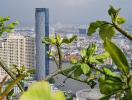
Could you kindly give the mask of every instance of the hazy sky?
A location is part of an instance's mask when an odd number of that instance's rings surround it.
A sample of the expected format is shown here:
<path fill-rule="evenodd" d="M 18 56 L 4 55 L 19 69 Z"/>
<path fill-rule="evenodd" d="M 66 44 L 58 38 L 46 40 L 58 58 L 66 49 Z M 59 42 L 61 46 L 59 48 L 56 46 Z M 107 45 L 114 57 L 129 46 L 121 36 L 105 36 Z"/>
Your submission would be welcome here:
<path fill-rule="evenodd" d="M 10 15 L 13 20 L 17 19 L 20 20 L 21 24 L 21 26 L 33 26 L 34 24 L 34 20 L 35 8 L 39 7 L 39 8 L 43 7 L 42 8 L 48 7 L 50 11 L 50 23 L 54 23 L 59 22 L 67 24 L 88 24 L 88 23 L 97 19 L 109 19 L 108 15 L 107 14 L 107 9 L 108 9 L 110 4 L 122 8 L 121 14 L 127 18 L 127 23 L 130 24 L 132 23 L 132 0 L 0 0 L 0 16 L 5 16 Z"/>

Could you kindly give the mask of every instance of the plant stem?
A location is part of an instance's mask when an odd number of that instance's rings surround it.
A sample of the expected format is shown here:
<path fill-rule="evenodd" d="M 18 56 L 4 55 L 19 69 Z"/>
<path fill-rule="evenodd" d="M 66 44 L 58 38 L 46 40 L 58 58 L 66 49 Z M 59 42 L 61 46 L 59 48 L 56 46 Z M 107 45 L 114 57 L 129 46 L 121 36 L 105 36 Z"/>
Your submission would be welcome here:
<path fill-rule="evenodd" d="M 57 50 L 59 58 L 58 62 L 59 61 L 58 69 L 59 67 L 59 69 L 62 68 L 62 53 L 60 47 L 59 41 L 57 39 L 57 34 L 55 32 L 56 45 Z"/>
<path fill-rule="evenodd" d="M 59 74 L 63 75 L 67 77 L 67 74 L 63 73 L 66 71 L 71 69 L 69 68 L 70 69 L 66 68 L 68 69 L 61 69 L 57 70 L 51 74 L 49 75 L 44 79 L 42 80 L 47 81 L 53 77 L 54 77 Z M 74 76 L 69 75 L 68 78 L 70 78 L 74 80 L 79 81 L 84 83 L 88 83 L 88 81 L 86 80 L 82 80 L 78 78 L 72 77 Z"/>
<path fill-rule="evenodd" d="M 13 74 L 8 68 L 6 64 L 1 60 L 3 59 L 0 59 L 0 65 L 6 72 L 13 80 L 15 80 L 15 76 Z M 22 92 L 24 91 L 23 87 L 22 87 L 20 82 L 17 83 L 17 84 L 19 88 Z"/>
<path fill-rule="evenodd" d="M 76 68 L 72 71 L 71 71 L 63 81 L 63 83 L 65 83 L 67 79 L 71 77 L 71 75 L 79 68 Z"/>
<path fill-rule="evenodd" d="M 111 24 L 122 34 L 130 40 L 132 41 L 132 35 L 127 32 L 128 31 L 123 30 L 123 28 L 115 23 Z"/>
<path fill-rule="evenodd" d="M 62 66 L 62 57 L 60 48 L 57 44 L 57 48 L 59 59 L 59 68 L 63 67 Z"/>
<path fill-rule="evenodd" d="M 119 78 L 118 77 L 110 75 L 109 75 L 100 69 L 99 69 L 95 66 L 91 64 L 88 63 L 88 64 L 91 68 L 96 70 L 97 71 L 98 71 L 104 75 L 107 76 L 115 78 Z"/>
<path fill-rule="evenodd" d="M 59 69 L 49 75 L 45 78 L 42 80 L 47 81 L 53 77 L 59 74 L 63 71 L 66 71 L 62 69 Z"/>
<path fill-rule="evenodd" d="M 55 57 L 52 57 L 54 62 L 55 62 L 55 63 L 57 67 L 57 69 L 59 65 Z"/>
<path fill-rule="evenodd" d="M 17 79 L 13 80 L 12 81 L 7 87 L 4 91 L 0 96 L 0 100 L 3 100 L 4 98 L 11 90 L 17 83 L 25 77 L 24 75 L 20 75 Z"/>

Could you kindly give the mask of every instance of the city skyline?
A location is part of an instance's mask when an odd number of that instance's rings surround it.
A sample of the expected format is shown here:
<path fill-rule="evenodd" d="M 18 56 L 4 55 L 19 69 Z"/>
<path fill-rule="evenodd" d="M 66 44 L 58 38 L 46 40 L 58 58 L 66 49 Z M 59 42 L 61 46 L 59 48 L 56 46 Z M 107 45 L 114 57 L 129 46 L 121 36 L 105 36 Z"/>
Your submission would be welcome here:
<path fill-rule="evenodd" d="M 34 14 L 35 8 L 46 8 L 44 7 L 49 8 L 50 12 L 50 24 L 60 22 L 64 24 L 88 24 L 92 21 L 99 19 L 109 20 L 109 18 L 107 12 L 109 5 L 113 5 L 117 7 L 122 8 L 121 15 L 125 17 L 127 20 L 126 24 L 130 24 L 132 23 L 131 16 L 132 18 L 131 9 L 132 9 L 131 5 L 132 1 L 128 0 L 123 1 L 117 0 L 78 0 L 75 3 L 75 0 L 67 0 L 66 2 L 63 0 L 41 0 L 34 1 L 32 0 L 24 0 L 20 1 L 16 0 L 12 0 L 7 2 L 7 0 L 1 0 L 0 7 L 0 15 L 3 16 L 11 16 L 11 19 L 14 20 L 20 20 L 20 26 L 34 26 L 35 22 L 34 21 Z M 4 13 L 3 11 L 4 9 Z"/>

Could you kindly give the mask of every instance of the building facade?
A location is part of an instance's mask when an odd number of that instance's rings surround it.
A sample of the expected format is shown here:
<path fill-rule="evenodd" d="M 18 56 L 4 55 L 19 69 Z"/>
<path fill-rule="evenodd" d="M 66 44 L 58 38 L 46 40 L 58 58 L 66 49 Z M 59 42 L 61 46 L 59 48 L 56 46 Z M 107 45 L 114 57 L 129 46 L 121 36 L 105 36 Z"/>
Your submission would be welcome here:
<path fill-rule="evenodd" d="M 0 54 L 1 59 L 6 63 L 8 67 L 9 67 L 14 64 L 18 66 L 19 67 L 20 67 L 24 65 L 25 66 L 29 69 L 33 69 L 35 66 L 35 39 L 32 37 L 28 36 L 14 35 L 12 34 L 10 35 L 6 38 L 1 41 Z M 6 75 L 6 73 L 1 67 L 0 69 L 0 76 L 2 76 Z"/>
<path fill-rule="evenodd" d="M 47 52 L 49 50 L 49 46 L 42 43 L 42 39 L 44 36 L 49 37 L 49 9 L 47 8 L 36 8 L 35 17 L 35 25 L 36 41 L 36 70 L 37 80 L 41 80 L 46 77 L 49 73 L 49 58 Z"/>

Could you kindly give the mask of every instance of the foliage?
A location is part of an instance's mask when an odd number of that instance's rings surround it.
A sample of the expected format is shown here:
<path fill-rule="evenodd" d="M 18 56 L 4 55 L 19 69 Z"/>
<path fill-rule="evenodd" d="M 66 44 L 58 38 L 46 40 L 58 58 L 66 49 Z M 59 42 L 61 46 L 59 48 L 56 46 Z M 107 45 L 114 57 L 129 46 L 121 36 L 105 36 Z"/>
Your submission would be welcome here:
<path fill-rule="evenodd" d="M 121 49 L 112 42 L 112 38 L 116 35 L 116 31 L 118 31 L 125 36 L 131 41 L 132 41 L 132 35 L 128 33 L 129 32 L 125 30 L 120 26 L 125 22 L 125 18 L 121 17 L 119 14 L 121 9 L 116 9 L 112 6 L 109 7 L 108 13 L 111 18 L 111 22 L 103 21 L 99 20 L 91 23 L 88 28 L 88 36 L 92 36 L 95 32 L 99 32 L 99 36 L 103 41 L 104 50 L 101 54 L 97 54 L 97 49 L 98 49 L 95 43 L 91 43 L 87 48 L 84 48 L 80 50 L 80 54 L 81 58 L 79 60 L 75 59 L 71 59 L 71 67 L 65 69 L 63 65 L 63 55 L 61 46 L 64 44 L 68 45 L 73 42 L 77 40 L 77 36 L 73 35 L 72 37 L 64 37 L 62 38 L 60 34 L 55 34 L 54 36 L 48 37 L 44 37 L 42 41 L 42 43 L 43 43 L 54 46 L 57 49 L 54 51 L 49 50 L 48 53 L 50 57 L 52 57 L 56 64 L 57 68 L 57 70 L 53 73 L 51 75 L 47 76 L 45 80 L 49 80 L 55 76 L 59 74 L 66 76 L 66 79 L 64 79 L 64 82 L 69 78 L 85 83 L 87 83 L 92 89 L 97 83 L 98 81 L 99 85 L 99 88 L 101 93 L 105 96 L 99 99 L 104 100 L 108 100 L 113 96 L 118 100 L 130 100 L 132 96 L 132 75 L 130 72 L 130 67 L 128 63 L 127 59 Z M 64 94 L 63 93 L 59 91 L 55 92 L 52 92 L 48 83 L 46 82 L 39 82 L 32 84 L 29 88 L 27 92 L 26 92 L 21 96 L 20 100 L 45 100 L 65 100 Z M 12 73 L 17 73 L 14 79 L 8 84 L 6 89 L 2 91 L 2 86 L 5 82 L 6 78 L 6 76 L 1 83 L 0 88 L 1 92 L 0 99 L 6 96 L 11 90 L 15 84 L 16 84 L 25 77 L 25 73 L 27 76 L 27 70 L 23 67 L 19 70 L 15 65 L 15 70 L 12 70 Z M 12 30 L 16 24 L 17 23 L 12 23 L 5 25 L 5 22 L 9 20 L 9 17 L 4 18 L 0 16 L 0 35 L 4 32 L 9 32 L 11 28 Z M 110 69 L 105 66 L 104 63 L 107 58 L 111 58 L 117 67 L 118 71 L 119 69 L 119 74 L 117 74 Z M 4 67 L 3 68 L 10 74 L 7 69 Z M 83 78 L 80 76 L 84 76 Z"/>
<path fill-rule="evenodd" d="M 109 24 L 105 21 L 95 21 L 97 22 L 93 22 L 91 23 L 89 28 L 88 29 L 88 35 L 91 35 L 96 32 L 97 29 L 99 29 L 99 34 L 102 40 L 105 40 L 103 39 L 107 38 L 111 40 L 111 38 L 115 35 L 115 31 L 114 27 L 110 24 Z"/>
<path fill-rule="evenodd" d="M 116 30 L 120 32 L 129 39 L 132 40 L 130 35 L 123 30 L 121 30 L 123 29 L 119 26 L 125 22 L 125 19 L 119 15 L 120 9 L 115 9 L 114 7 L 110 6 L 110 10 L 109 8 L 108 13 L 110 15 L 112 23 L 104 21 L 100 21 L 92 22 L 89 27 L 88 30 L 88 35 L 91 35 L 96 32 L 97 29 L 99 29 L 99 34 L 102 39 L 104 42 L 103 44 L 106 51 L 107 51 L 120 72 L 120 75 L 119 73 L 118 77 L 114 75 L 114 78 L 113 75 L 114 73 L 110 70 L 105 70 L 105 74 L 106 73 L 110 76 L 105 75 L 101 76 L 98 81 L 99 81 L 100 92 L 103 94 L 107 95 L 102 98 L 102 100 L 105 100 L 109 98 L 113 95 L 115 95 L 115 98 L 121 99 L 122 97 L 120 96 L 125 95 L 131 95 L 132 91 L 131 92 L 132 87 L 130 86 L 132 79 L 130 71 L 130 66 L 129 68 L 128 62 L 125 56 L 121 50 L 121 49 L 116 46 L 111 40 L 114 35 Z M 128 92 L 129 90 L 130 94 Z M 113 77 L 108 77 L 111 76 Z M 125 96 L 124 97 L 125 99 Z"/>
<path fill-rule="evenodd" d="M 5 17 L 0 16 L 0 36 L 5 32 L 9 32 L 13 29 L 14 29 L 15 26 L 18 25 L 18 21 L 12 22 L 13 23 L 8 23 L 6 22 L 10 20 L 10 17 L 9 16 Z"/>
<path fill-rule="evenodd" d="M 99 32 L 100 37 L 103 41 L 104 50 L 101 54 L 97 54 L 96 52 L 98 48 L 97 47 L 95 43 L 90 44 L 87 48 L 80 49 L 80 53 L 81 57 L 79 60 L 75 59 L 71 59 L 71 67 L 67 69 L 63 70 L 64 65 L 63 67 L 62 59 L 63 59 L 61 47 L 62 44 L 67 44 L 71 43 L 76 39 L 74 35 L 70 40 L 66 37 L 62 38 L 59 34 L 55 34 L 55 36 L 51 38 L 52 37 L 45 37 L 42 42 L 56 47 L 56 52 L 50 51 L 49 56 L 53 57 L 58 69 L 58 74 L 61 74 L 67 77 L 64 81 L 64 82 L 69 78 L 85 83 L 87 83 L 93 89 L 95 85 L 98 80 L 100 92 L 105 96 L 99 99 L 103 100 L 107 100 L 113 96 L 117 99 L 124 99 L 129 100 L 132 96 L 132 77 L 130 71 L 130 67 L 126 58 L 124 54 L 121 49 L 112 42 L 112 38 L 116 35 L 116 31 L 118 31 L 125 36 L 131 41 L 132 40 L 132 36 L 120 26 L 121 24 L 125 23 L 125 18 L 124 18 L 119 15 L 120 9 L 116 9 L 112 6 L 109 7 L 108 13 L 111 18 L 111 22 L 103 21 L 99 20 L 91 23 L 88 28 L 88 36 L 92 36 L 95 32 Z M 111 58 L 117 67 L 118 71 L 119 69 L 119 74 L 117 74 L 110 69 L 112 68 L 107 68 L 107 64 L 105 67 L 105 61 L 107 58 Z M 57 75 L 57 71 L 50 76 L 51 77 L 46 78 L 46 80 L 51 78 Z M 86 77 L 81 78 L 82 75 Z"/>
<path fill-rule="evenodd" d="M 116 64 L 118 68 L 123 74 L 128 75 L 130 71 L 128 63 L 126 58 L 122 51 L 118 48 L 115 44 L 108 40 L 107 39 L 104 43 L 104 48 L 105 46 L 106 51 L 108 51 L 115 64 Z"/>
<path fill-rule="evenodd" d="M 108 13 L 110 15 L 112 23 L 105 21 L 96 21 L 91 23 L 88 29 L 88 35 L 90 36 L 94 33 L 98 31 L 100 37 L 103 41 L 103 43 L 105 51 L 100 54 L 96 54 L 97 48 L 98 49 L 95 43 L 90 44 L 87 48 L 84 48 L 80 50 L 80 54 L 81 58 L 78 60 L 74 58 L 70 60 L 71 64 L 70 68 L 63 69 L 64 67 L 62 61 L 63 63 L 63 56 L 62 52 L 61 45 L 65 44 L 69 44 L 77 40 L 77 36 L 73 36 L 69 38 L 67 37 L 61 37 L 60 34 L 55 34 L 55 36 L 48 37 L 44 37 L 42 41 L 43 43 L 54 46 L 56 49 L 55 51 L 51 51 L 51 49 L 48 53 L 50 57 L 52 57 L 56 64 L 57 68 L 57 70 L 52 74 L 48 76 L 45 80 L 48 80 L 59 74 L 66 76 L 66 79 L 64 79 L 64 82 L 69 78 L 82 82 L 87 83 L 92 89 L 98 83 L 96 83 L 98 80 L 100 92 L 105 96 L 99 99 L 103 100 L 107 100 L 113 96 L 118 100 L 120 99 L 129 100 L 132 96 L 132 77 L 130 71 L 130 67 L 126 58 L 121 49 L 118 47 L 111 41 L 113 36 L 116 35 L 116 31 L 118 31 L 129 39 L 132 40 L 132 36 L 120 27 L 120 25 L 124 23 L 125 19 L 119 15 L 120 9 L 115 9 L 114 7 L 110 6 L 110 10 L 109 8 Z M 26 99 L 30 100 L 30 98 L 33 99 L 44 99 L 52 100 L 53 98 L 58 97 L 57 100 L 61 100 L 58 98 L 64 99 L 63 96 L 52 96 L 52 94 L 50 91 L 49 86 L 42 88 L 40 88 L 40 84 L 42 86 L 48 83 L 44 83 L 40 82 L 35 84 L 29 88 L 29 90 L 22 95 L 21 100 L 26 100 Z M 103 65 L 106 63 L 104 63 L 107 58 L 111 58 L 117 67 L 119 71 L 119 74 L 117 74 L 110 69 Z M 86 77 L 81 78 L 82 75 Z M 36 88 L 34 87 L 38 87 L 38 91 Z"/>
<path fill-rule="evenodd" d="M 16 77 L 14 80 L 11 80 L 7 79 L 7 76 L 4 77 L 0 85 L 0 100 L 7 96 L 12 90 L 15 85 L 17 85 L 17 83 L 18 83 L 26 77 L 28 77 L 30 74 L 30 70 L 25 70 L 27 69 L 23 66 L 22 65 L 22 69 L 18 69 L 17 67 L 13 69 L 16 74 L 17 72 Z M 18 71 L 15 71 L 16 70 Z"/>
<path fill-rule="evenodd" d="M 49 83 L 47 82 L 41 81 L 43 82 L 37 82 L 32 84 L 29 88 L 27 92 L 23 93 L 23 94 L 20 98 L 20 100 L 66 100 L 64 95 L 63 92 L 59 91 L 60 90 L 55 91 L 51 90 Z"/>
<path fill-rule="evenodd" d="M 0 68 L 1 66 L 8 75 L 4 77 L 2 81 L 0 83 L 0 100 L 3 100 L 6 96 L 7 98 L 9 94 L 10 95 L 14 86 L 18 85 L 18 86 L 23 93 L 24 90 L 20 82 L 22 80 L 26 77 L 29 76 L 30 72 L 31 74 L 31 70 L 27 70 L 25 66 L 22 66 L 21 69 L 18 69 L 18 66 L 15 66 L 12 71 L 9 69 L 2 59 L 0 59 Z M 5 17 L 1 17 L 0 15 L 0 36 L 5 32 L 9 33 L 12 29 L 14 29 L 15 26 L 18 25 L 18 21 L 13 22 L 9 23 L 10 18 L 9 16 Z M 9 81 L 8 74 L 11 78 Z M 14 69 L 14 73 L 13 71 Z"/>

